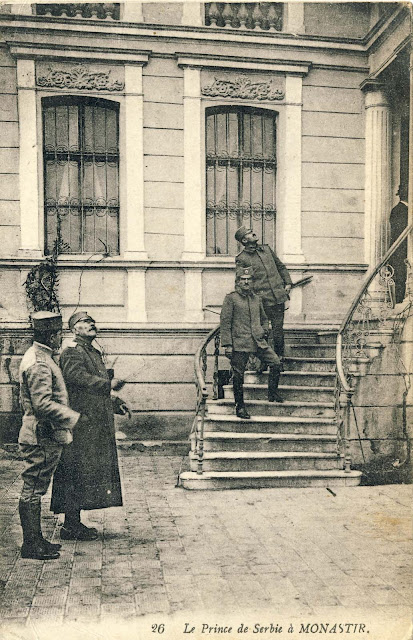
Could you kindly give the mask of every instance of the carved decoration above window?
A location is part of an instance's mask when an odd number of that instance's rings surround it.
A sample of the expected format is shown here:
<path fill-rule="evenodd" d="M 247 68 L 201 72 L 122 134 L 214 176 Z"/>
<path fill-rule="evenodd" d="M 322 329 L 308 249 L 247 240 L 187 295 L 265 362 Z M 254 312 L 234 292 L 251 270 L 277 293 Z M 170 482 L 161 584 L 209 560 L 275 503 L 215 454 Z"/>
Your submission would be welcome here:
<path fill-rule="evenodd" d="M 236 98 L 249 100 L 272 101 L 278 101 L 283 100 L 285 95 L 283 91 L 276 86 L 272 81 L 268 81 L 252 82 L 249 78 L 240 76 L 232 80 L 215 78 L 213 83 L 202 88 L 202 92 L 203 96 Z"/>
<path fill-rule="evenodd" d="M 37 85 L 41 87 L 49 87 L 65 89 L 104 91 L 118 92 L 124 90 L 124 82 L 111 78 L 111 71 L 91 71 L 89 67 L 81 63 L 69 69 L 57 69 L 49 66 L 47 74 L 37 77 Z"/>

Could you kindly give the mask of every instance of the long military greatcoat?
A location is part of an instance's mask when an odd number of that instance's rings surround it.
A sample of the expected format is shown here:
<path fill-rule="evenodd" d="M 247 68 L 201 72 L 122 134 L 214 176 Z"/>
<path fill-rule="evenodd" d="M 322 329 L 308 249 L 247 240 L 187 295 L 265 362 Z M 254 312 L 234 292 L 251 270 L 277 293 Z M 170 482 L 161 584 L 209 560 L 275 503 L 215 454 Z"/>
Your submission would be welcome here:
<path fill-rule="evenodd" d="M 74 342 L 63 350 L 60 360 L 60 364 L 69 395 L 70 406 L 77 411 L 89 417 L 89 422 L 74 429 L 72 444 L 65 448 L 54 477 L 52 495 L 51 510 L 57 513 L 65 512 L 65 487 L 71 482 L 76 493 L 79 509 L 97 509 L 122 505 L 122 498 L 115 435 L 113 406 L 110 393 L 111 389 L 110 380 L 99 351 L 77 336 Z"/>

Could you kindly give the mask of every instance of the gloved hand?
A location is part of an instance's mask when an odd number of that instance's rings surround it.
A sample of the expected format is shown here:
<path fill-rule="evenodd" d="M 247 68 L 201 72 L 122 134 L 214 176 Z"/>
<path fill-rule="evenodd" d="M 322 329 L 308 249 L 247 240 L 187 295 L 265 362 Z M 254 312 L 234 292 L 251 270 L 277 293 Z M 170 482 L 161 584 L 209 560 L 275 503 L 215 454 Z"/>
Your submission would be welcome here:
<path fill-rule="evenodd" d="M 114 413 L 115 413 L 119 415 L 126 415 L 130 419 L 132 416 L 131 412 L 127 404 L 127 403 L 117 396 L 112 395 L 112 402 Z"/>

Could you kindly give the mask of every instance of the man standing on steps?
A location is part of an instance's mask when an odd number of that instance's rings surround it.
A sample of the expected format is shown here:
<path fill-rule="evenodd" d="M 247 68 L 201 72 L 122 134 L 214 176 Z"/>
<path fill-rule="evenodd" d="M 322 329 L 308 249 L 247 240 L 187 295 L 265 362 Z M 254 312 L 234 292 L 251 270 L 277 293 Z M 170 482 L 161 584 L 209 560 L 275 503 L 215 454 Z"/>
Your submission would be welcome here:
<path fill-rule="evenodd" d="M 64 451 L 54 477 L 51 506 L 52 512 L 65 514 L 64 524 L 60 531 L 60 538 L 66 540 L 95 540 L 98 536 L 97 530 L 82 523 L 80 517 L 81 510 L 100 509 L 113 506 L 122 506 L 122 497 L 114 425 L 114 412 L 124 415 L 130 413 L 126 404 L 116 396 L 111 397 L 111 388 L 117 390 L 122 383 L 111 380 L 113 371 L 106 370 L 101 354 L 92 344 L 97 334 L 97 328 L 94 320 L 85 310 L 72 314 L 69 320 L 69 327 L 74 334 L 74 341 L 63 350 L 60 360 L 60 365 L 69 395 L 70 406 L 88 417 L 87 422 L 74 432 L 73 441 Z"/>
<path fill-rule="evenodd" d="M 68 395 L 61 372 L 52 355 L 61 347 L 62 331 L 62 317 L 58 314 L 47 311 L 40 311 L 32 314 L 34 342 L 24 355 L 19 369 L 20 397 L 23 414 L 22 425 L 19 435 L 19 448 L 24 459 L 23 486 L 19 503 L 19 512 L 23 534 L 23 544 L 20 555 L 24 558 L 43 560 L 58 558 L 61 545 L 51 543 L 43 537 L 41 527 L 41 498 L 46 493 L 62 452 L 63 445 L 68 445 L 72 440 L 72 431 L 84 423 L 85 417 L 68 407 Z"/>
<path fill-rule="evenodd" d="M 282 398 L 277 392 L 281 368 L 279 356 L 270 348 L 266 339 L 268 334 L 268 319 L 266 315 L 260 298 L 252 290 L 253 270 L 249 268 L 238 268 L 236 272 L 236 286 L 234 291 L 226 295 L 222 308 L 220 321 L 221 343 L 225 350 L 225 355 L 229 358 L 233 371 L 233 387 L 237 416 L 244 419 L 251 419 L 245 407 L 243 391 L 244 374 L 250 354 L 256 354 L 265 364 L 270 366 L 268 389 L 268 397 L 269 401 L 283 402 Z"/>
<path fill-rule="evenodd" d="M 242 226 L 235 233 L 235 239 L 243 245 L 243 249 L 236 257 L 236 267 L 252 267 L 254 274 L 254 291 L 262 300 L 264 310 L 271 323 L 274 351 L 282 359 L 284 355 L 284 338 L 283 327 L 285 307 L 285 303 L 289 298 L 292 282 L 290 275 L 286 267 L 276 255 L 269 245 L 259 245 L 257 235 L 250 229 Z"/>

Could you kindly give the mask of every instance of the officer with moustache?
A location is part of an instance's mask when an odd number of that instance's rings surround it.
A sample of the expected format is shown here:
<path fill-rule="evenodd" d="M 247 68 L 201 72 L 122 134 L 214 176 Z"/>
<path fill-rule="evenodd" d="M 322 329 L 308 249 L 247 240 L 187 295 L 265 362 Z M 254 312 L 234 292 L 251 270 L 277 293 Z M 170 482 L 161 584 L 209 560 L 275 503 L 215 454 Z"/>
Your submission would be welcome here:
<path fill-rule="evenodd" d="M 61 539 L 87 541 L 96 539 L 98 535 L 96 528 L 87 526 L 81 522 L 81 510 L 90 510 L 122 505 L 122 495 L 115 436 L 114 412 L 124 415 L 130 413 L 126 404 L 119 397 L 111 395 L 111 390 L 119 389 L 123 382 L 113 380 L 113 370 L 106 369 L 101 352 L 92 345 L 98 332 L 95 321 L 85 310 L 73 314 L 69 320 L 69 329 L 74 333 L 74 340 L 63 349 L 60 359 L 60 365 L 69 395 L 70 406 L 87 417 L 85 424 L 74 432 L 73 441 L 64 451 L 54 476 L 51 507 L 52 512 L 65 514 L 65 520 L 60 532 Z"/>
<path fill-rule="evenodd" d="M 236 257 L 236 266 L 244 268 L 252 267 L 254 274 L 254 292 L 260 296 L 266 314 L 271 323 L 274 351 L 282 359 L 284 355 L 284 338 L 283 327 L 285 308 L 285 303 L 289 298 L 292 282 L 288 270 L 269 245 L 259 245 L 257 236 L 252 229 L 242 226 L 235 233 L 235 239 L 243 245 L 243 249 Z"/>
<path fill-rule="evenodd" d="M 245 407 L 243 389 L 245 371 L 250 355 L 256 354 L 264 364 L 269 365 L 268 400 L 282 402 L 282 398 L 277 392 L 281 368 L 279 356 L 270 348 L 267 341 L 268 329 L 268 319 L 264 311 L 263 305 L 259 297 L 252 290 L 253 272 L 251 268 L 237 268 L 236 273 L 236 286 L 234 291 L 226 295 L 221 311 L 220 326 L 221 344 L 225 350 L 225 355 L 229 358 L 233 372 L 233 386 L 236 409 L 236 415 L 243 419 L 250 419 L 250 415 Z"/>

